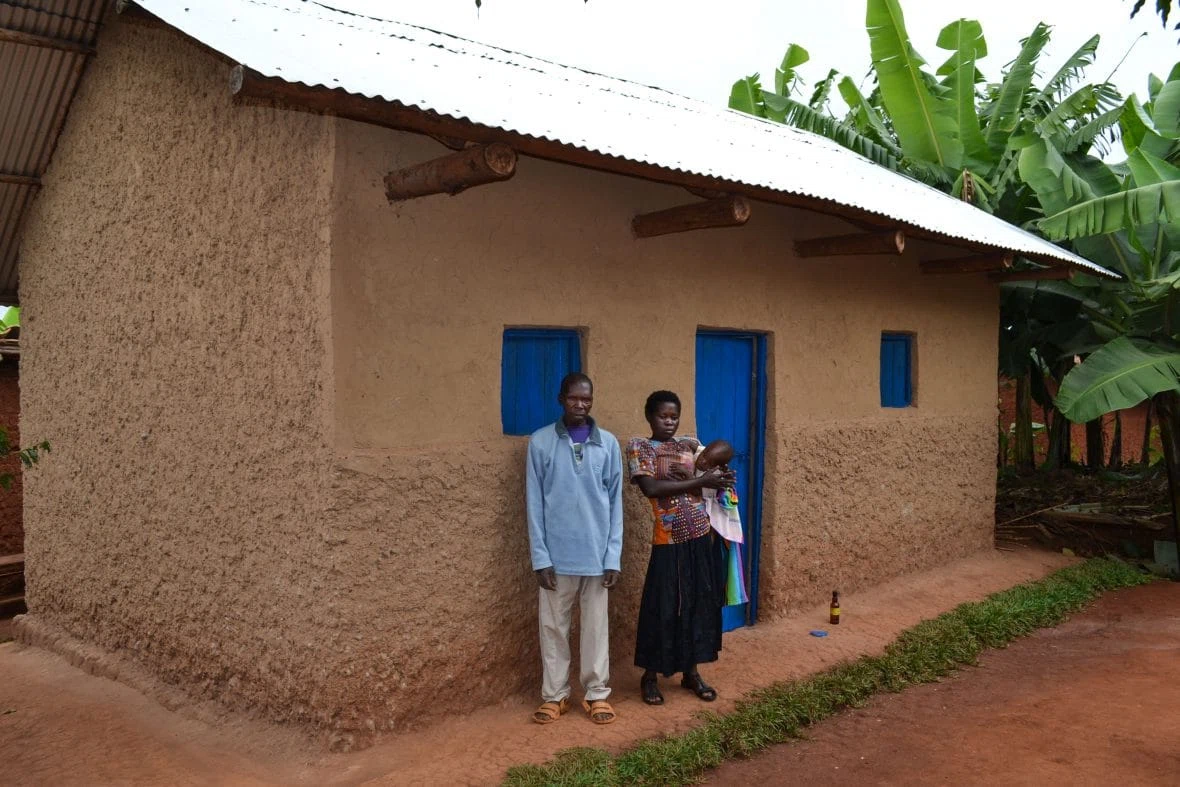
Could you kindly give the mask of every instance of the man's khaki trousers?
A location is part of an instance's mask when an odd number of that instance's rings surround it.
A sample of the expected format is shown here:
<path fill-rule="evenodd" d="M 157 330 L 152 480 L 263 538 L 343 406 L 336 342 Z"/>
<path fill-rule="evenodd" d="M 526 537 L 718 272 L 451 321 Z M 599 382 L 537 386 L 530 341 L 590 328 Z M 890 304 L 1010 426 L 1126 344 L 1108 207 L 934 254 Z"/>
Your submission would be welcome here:
<path fill-rule="evenodd" d="M 580 679 L 587 701 L 601 700 L 609 696 L 608 590 L 602 586 L 603 576 L 580 576 L 556 575 L 556 590 L 539 589 L 539 621 L 540 643 L 543 671 L 542 696 L 544 701 L 558 701 L 570 695 L 570 657 L 569 636 L 574 603 L 580 604 Z"/>

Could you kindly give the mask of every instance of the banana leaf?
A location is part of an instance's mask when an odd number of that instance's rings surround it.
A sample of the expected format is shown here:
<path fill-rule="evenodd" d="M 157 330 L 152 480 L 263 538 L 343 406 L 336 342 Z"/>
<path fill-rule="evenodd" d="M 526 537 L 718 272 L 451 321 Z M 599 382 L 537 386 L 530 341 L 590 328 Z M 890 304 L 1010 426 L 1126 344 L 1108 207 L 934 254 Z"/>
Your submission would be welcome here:
<path fill-rule="evenodd" d="M 1180 137 L 1180 80 L 1166 82 L 1153 100 L 1152 116 L 1156 131 L 1159 135 L 1173 140 Z"/>
<path fill-rule="evenodd" d="M 807 62 L 810 58 L 808 51 L 799 45 L 793 43 L 788 46 L 782 61 L 775 74 L 775 93 L 784 96 L 789 96 L 798 78 L 795 70 L 798 66 Z"/>
<path fill-rule="evenodd" d="M 850 108 L 850 112 L 860 132 L 887 148 L 897 159 L 902 157 L 902 151 L 887 128 L 879 112 L 861 93 L 850 77 L 845 76 L 837 84 L 838 89 L 845 102 Z"/>
<path fill-rule="evenodd" d="M 759 117 L 765 117 L 765 109 L 762 99 L 763 92 L 760 83 L 760 76 L 757 74 L 737 80 L 732 87 L 728 106 L 733 109 Z"/>
<path fill-rule="evenodd" d="M 950 102 L 935 95 L 930 88 L 931 77 L 920 69 L 925 62 L 912 47 L 898 0 L 867 0 L 866 24 L 870 40 L 871 59 L 876 73 L 883 104 L 888 113 L 901 148 L 907 158 L 934 163 L 939 167 L 956 169 L 962 164 L 963 148 L 958 136 L 953 107 Z"/>
<path fill-rule="evenodd" d="M 1006 73 L 992 106 L 985 136 L 988 145 L 997 150 L 1001 150 L 1006 146 L 1007 138 L 1016 128 L 1022 116 L 1027 92 L 1035 75 L 1035 66 L 1041 52 L 1049 39 L 1049 27 L 1043 23 L 1039 23 L 1028 38 L 1024 39 L 1021 50 Z"/>
<path fill-rule="evenodd" d="M 1063 379 L 1056 401 L 1058 409 L 1073 423 L 1086 423 L 1108 412 L 1132 407 L 1162 391 L 1180 391 L 1180 349 L 1140 339 L 1135 340 L 1122 336 L 1114 339 L 1087 357 L 1085 361 L 1071 370 Z"/>
<path fill-rule="evenodd" d="M 837 70 L 831 69 L 825 79 L 818 83 L 814 89 L 811 97 L 807 103 L 813 110 L 822 111 L 826 106 L 830 96 L 832 86 L 838 74 Z"/>
<path fill-rule="evenodd" d="M 1178 146 L 1177 143 L 1157 133 L 1154 120 L 1139 103 L 1136 96 L 1132 94 L 1124 104 L 1124 110 L 1120 117 L 1120 128 L 1124 148 L 1128 155 L 1140 148 L 1165 161 L 1174 155 Z"/>
<path fill-rule="evenodd" d="M 1088 200 L 1042 219 L 1038 226 L 1052 241 L 1111 233 L 1155 223 L 1180 223 L 1180 181 L 1169 181 L 1136 188 L 1117 194 Z"/>
<path fill-rule="evenodd" d="M 981 25 L 978 21 L 961 19 L 944 27 L 936 42 L 940 48 L 952 50 L 953 54 L 938 72 L 948 74 L 946 84 L 954 110 L 956 124 L 964 151 L 964 166 L 973 169 L 988 169 L 996 163 L 999 158 L 988 146 L 983 136 L 976 108 L 976 60 L 987 55 L 987 49 Z"/>
<path fill-rule="evenodd" d="M 1082 76 L 1084 69 L 1093 63 L 1100 40 L 1100 35 L 1094 35 L 1073 53 L 1049 80 L 1033 99 L 1033 105 L 1049 105 L 1066 89 Z"/>
<path fill-rule="evenodd" d="M 830 116 L 792 99 L 764 91 L 761 96 L 761 103 L 766 117 L 803 130 L 821 135 L 871 160 L 879 165 L 895 171 L 899 169 L 899 161 L 890 151 L 851 127 Z"/>

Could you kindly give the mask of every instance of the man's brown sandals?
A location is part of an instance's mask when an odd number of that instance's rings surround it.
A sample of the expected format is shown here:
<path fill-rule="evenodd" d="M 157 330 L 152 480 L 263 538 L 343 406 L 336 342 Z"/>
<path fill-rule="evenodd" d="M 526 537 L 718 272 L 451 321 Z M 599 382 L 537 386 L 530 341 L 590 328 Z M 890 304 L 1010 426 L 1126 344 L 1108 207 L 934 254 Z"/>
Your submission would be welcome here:
<path fill-rule="evenodd" d="M 571 706 L 568 698 L 563 698 L 558 701 L 546 701 L 540 705 L 533 715 L 533 720 L 539 724 L 548 724 L 558 720 L 560 716 L 567 712 Z"/>
<path fill-rule="evenodd" d="M 556 721 L 571 708 L 569 698 L 564 698 L 559 701 L 548 701 L 541 704 L 533 714 L 533 721 L 539 724 L 548 724 Z M 615 721 L 617 716 L 611 705 L 606 700 L 584 701 L 582 705 L 592 721 L 597 724 L 609 724 Z"/>
<path fill-rule="evenodd" d="M 603 725 L 612 723 L 616 720 L 617 716 L 610 703 L 605 700 L 596 700 L 592 701 L 584 700 L 582 704 L 584 709 L 594 723 Z"/>

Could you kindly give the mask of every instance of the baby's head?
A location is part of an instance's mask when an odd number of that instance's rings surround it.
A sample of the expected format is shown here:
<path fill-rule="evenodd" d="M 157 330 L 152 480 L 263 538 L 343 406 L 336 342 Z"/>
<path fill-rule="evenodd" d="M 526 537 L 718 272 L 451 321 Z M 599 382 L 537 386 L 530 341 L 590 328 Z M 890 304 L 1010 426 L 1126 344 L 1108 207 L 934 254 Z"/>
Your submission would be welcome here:
<path fill-rule="evenodd" d="M 698 471 L 703 472 L 713 468 L 725 466 L 733 457 L 734 453 L 732 445 L 724 440 L 716 440 L 709 443 L 697 457 L 695 465 Z"/>

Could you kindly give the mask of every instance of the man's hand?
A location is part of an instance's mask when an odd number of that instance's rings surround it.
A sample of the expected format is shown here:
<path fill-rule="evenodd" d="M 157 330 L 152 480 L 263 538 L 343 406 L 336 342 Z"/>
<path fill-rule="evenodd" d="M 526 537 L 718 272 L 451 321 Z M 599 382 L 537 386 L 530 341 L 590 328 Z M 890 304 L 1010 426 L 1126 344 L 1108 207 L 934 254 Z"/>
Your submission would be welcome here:
<path fill-rule="evenodd" d="M 603 587 L 609 589 L 613 587 L 617 584 L 620 574 L 620 572 L 616 570 L 605 570 L 603 576 Z"/>
<path fill-rule="evenodd" d="M 537 570 L 535 572 L 539 586 L 546 590 L 553 591 L 557 589 L 557 583 L 555 569 L 551 566 L 546 568 Z"/>

